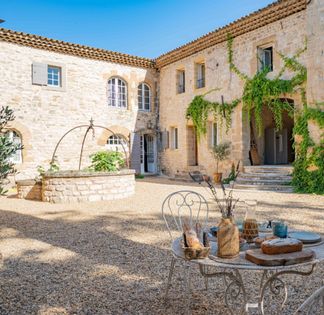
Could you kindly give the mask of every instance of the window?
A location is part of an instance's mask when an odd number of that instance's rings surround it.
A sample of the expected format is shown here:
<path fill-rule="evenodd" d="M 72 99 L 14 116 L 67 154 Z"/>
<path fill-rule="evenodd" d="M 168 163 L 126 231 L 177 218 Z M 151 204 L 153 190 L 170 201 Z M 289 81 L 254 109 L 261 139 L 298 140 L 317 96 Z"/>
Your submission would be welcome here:
<path fill-rule="evenodd" d="M 122 145 L 126 146 L 127 145 L 126 141 L 123 136 L 117 135 L 112 135 L 108 138 L 107 143 L 109 145 Z"/>
<path fill-rule="evenodd" d="M 180 94 L 185 92 L 185 71 L 183 70 L 178 70 L 177 73 L 177 93 Z"/>
<path fill-rule="evenodd" d="M 218 124 L 215 122 L 211 121 L 209 122 L 208 123 L 208 134 L 207 132 L 208 147 L 209 149 L 213 149 L 214 146 L 218 144 L 219 144 L 219 135 Z"/>
<path fill-rule="evenodd" d="M 21 138 L 17 132 L 13 130 L 9 130 L 6 134 L 12 143 L 21 145 L 22 143 Z M 22 163 L 22 154 L 21 150 L 17 150 L 9 159 L 9 161 L 15 164 L 19 164 Z"/>
<path fill-rule="evenodd" d="M 171 130 L 171 149 L 178 149 L 178 128 L 172 127 Z"/>
<path fill-rule="evenodd" d="M 64 90 L 65 86 L 65 79 L 63 74 L 65 69 L 63 65 L 55 65 L 51 64 L 41 63 L 34 62 L 32 65 L 32 83 L 35 85 L 39 85 L 51 88 L 53 88 L 56 90 Z"/>
<path fill-rule="evenodd" d="M 218 130 L 217 123 L 213 122 L 212 124 L 211 133 L 211 143 L 213 147 L 218 144 Z"/>
<path fill-rule="evenodd" d="M 150 111 L 150 107 L 151 97 L 150 87 L 146 84 L 145 83 L 141 83 L 138 87 L 138 108 L 139 110 Z"/>
<path fill-rule="evenodd" d="M 205 87 L 205 64 L 203 63 L 197 63 L 196 66 L 196 87 L 197 89 Z"/>
<path fill-rule="evenodd" d="M 61 85 L 61 68 L 59 67 L 52 66 L 48 65 L 47 70 L 47 85 L 49 86 L 60 87 Z"/>
<path fill-rule="evenodd" d="M 113 107 L 126 108 L 127 108 L 127 88 L 126 84 L 122 79 L 118 78 L 111 78 L 108 82 L 108 105 Z"/>
<path fill-rule="evenodd" d="M 266 68 L 267 68 L 271 71 L 273 71 L 273 48 L 271 47 L 267 47 L 269 48 L 258 48 L 258 56 L 259 64 L 258 68 L 260 72 Z"/>

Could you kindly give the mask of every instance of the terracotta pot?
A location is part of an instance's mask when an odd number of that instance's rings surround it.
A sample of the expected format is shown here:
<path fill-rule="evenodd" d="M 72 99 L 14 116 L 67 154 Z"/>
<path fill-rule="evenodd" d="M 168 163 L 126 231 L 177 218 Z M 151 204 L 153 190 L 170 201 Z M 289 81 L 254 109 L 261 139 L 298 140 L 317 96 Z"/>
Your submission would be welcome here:
<path fill-rule="evenodd" d="M 218 227 L 217 235 L 218 249 L 217 255 L 222 258 L 233 258 L 239 255 L 239 248 L 240 244 L 239 239 L 239 230 L 237 226 L 233 222 L 232 218 L 222 218 L 222 219 Z"/>
<path fill-rule="evenodd" d="M 220 183 L 222 179 L 222 173 L 214 173 L 213 176 L 215 184 L 216 183 Z"/>

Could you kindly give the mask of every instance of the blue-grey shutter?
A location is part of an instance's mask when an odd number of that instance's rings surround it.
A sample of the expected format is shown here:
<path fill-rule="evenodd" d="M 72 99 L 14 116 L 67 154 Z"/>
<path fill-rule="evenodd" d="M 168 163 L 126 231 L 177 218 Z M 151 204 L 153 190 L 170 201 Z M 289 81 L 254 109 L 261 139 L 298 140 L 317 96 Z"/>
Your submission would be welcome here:
<path fill-rule="evenodd" d="M 47 85 L 47 64 L 39 63 L 36 62 L 32 64 L 32 82 L 33 84 L 42 85 Z"/>
<path fill-rule="evenodd" d="M 140 138 L 140 134 L 134 132 L 132 133 L 131 134 L 130 155 L 130 160 L 131 168 L 135 170 L 137 174 L 140 174 L 141 172 L 141 153 Z"/>
<path fill-rule="evenodd" d="M 165 131 L 162 132 L 162 145 L 163 149 L 165 149 L 169 148 L 169 132 L 165 130 Z"/>

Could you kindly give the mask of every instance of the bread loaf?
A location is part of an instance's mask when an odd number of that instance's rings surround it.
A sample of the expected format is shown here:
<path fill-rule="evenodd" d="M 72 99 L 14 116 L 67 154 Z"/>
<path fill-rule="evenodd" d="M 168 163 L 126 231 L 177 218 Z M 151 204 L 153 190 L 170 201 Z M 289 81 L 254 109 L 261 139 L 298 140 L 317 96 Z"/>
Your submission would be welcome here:
<path fill-rule="evenodd" d="M 203 245 L 200 241 L 197 235 L 197 232 L 192 228 L 188 222 L 185 222 L 183 225 L 183 231 L 185 235 L 188 247 L 198 250 L 204 249 L 202 248 L 204 247 Z M 199 228 L 197 225 L 196 228 Z"/>
<path fill-rule="evenodd" d="M 279 254 L 301 251 L 303 247 L 303 243 L 297 239 L 289 238 L 281 239 L 283 238 L 277 238 L 279 239 L 275 239 L 264 241 L 261 245 L 261 249 L 264 254 L 272 255 Z"/>
<path fill-rule="evenodd" d="M 274 239 L 278 239 L 278 237 L 273 235 L 271 236 L 261 237 L 257 237 L 254 239 L 253 240 L 255 244 L 257 247 L 261 247 L 261 244 L 265 241 Z"/>

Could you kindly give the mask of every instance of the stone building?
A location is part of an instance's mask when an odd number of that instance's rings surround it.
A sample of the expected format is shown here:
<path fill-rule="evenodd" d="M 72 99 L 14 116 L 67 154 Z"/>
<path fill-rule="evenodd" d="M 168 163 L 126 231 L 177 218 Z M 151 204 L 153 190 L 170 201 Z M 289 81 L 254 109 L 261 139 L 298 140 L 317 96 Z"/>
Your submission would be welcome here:
<path fill-rule="evenodd" d="M 91 134 L 86 138 L 83 167 L 88 165 L 87 161 L 89 154 L 104 148 L 122 150 L 122 141 L 131 155 L 131 165 L 138 172 L 156 172 L 157 164 L 157 156 L 155 146 L 156 106 L 158 78 L 153 61 L 146 59 L 123 54 L 54 40 L 38 36 L 1 29 L 0 34 L 0 105 L 7 105 L 14 110 L 16 118 L 10 127 L 13 136 L 22 141 L 24 148 L 21 153 L 14 157 L 20 177 L 35 176 L 38 164 L 47 168 L 56 145 L 65 132 L 79 125 L 88 125 L 91 118 L 95 124 L 110 129 L 113 133 L 101 128 L 95 128 L 95 140 Z M 57 152 L 57 159 L 62 169 L 77 169 L 81 144 L 87 127 L 78 128 L 63 140 Z"/>
<path fill-rule="evenodd" d="M 111 129 L 115 134 L 102 130 L 96 130 L 95 139 L 87 138 L 84 166 L 89 154 L 101 148 L 117 149 L 121 140 L 125 142 L 129 150 L 131 165 L 138 173 L 164 173 L 171 177 L 202 169 L 211 175 L 215 169 L 215 163 L 212 157 L 211 146 L 227 139 L 231 142 L 231 154 L 229 159 L 221 165 L 221 171 L 227 172 L 232 162 L 241 162 L 241 166 L 250 164 L 249 156 L 251 137 L 251 126 L 242 118 L 242 104 L 237 107 L 232 116 L 232 124 L 228 133 L 210 116 L 207 135 L 198 142 L 192 123 L 185 118 L 186 110 L 193 97 L 217 89 L 205 97 L 212 101 L 230 101 L 242 95 L 243 82 L 228 69 L 227 36 L 229 32 L 234 38 L 234 61 L 241 71 L 251 76 L 262 67 L 261 60 L 273 69 L 269 76 L 275 76 L 283 65 L 278 52 L 291 56 L 304 46 L 306 38 L 309 49 L 299 58 L 307 67 L 308 73 L 307 92 L 309 104 L 324 100 L 324 64 L 323 60 L 324 34 L 324 0 L 282 0 L 201 37 L 152 60 L 59 41 L 4 29 L 0 29 L 0 104 L 9 106 L 14 109 L 17 117 L 11 127 L 11 136 L 21 140 L 24 146 L 21 156 L 16 156 L 17 167 L 22 177 L 34 176 L 37 165 L 43 165 L 49 162 L 56 143 L 67 130 L 79 125 L 86 125 L 92 117 L 96 124 Z M 293 162 L 294 154 L 291 138 L 294 120 L 288 116 L 284 118 L 284 129 L 276 134 L 272 116 L 266 110 L 263 115 L 265 136 L 254 135 L 262 164 L 283 164 Z M 57 153 L 61 168 L 76 168 L 84 130 L 76 129 L 72 136 L 67 137 Z M 300 95 L 292 95 L 289 100 L 297 108 L 301 106 Z M 314 125 L 311 130 L 318 139 L 320 132 L 318 127 Z M 283 75 L 288 79 L 291 74 L 287 72 Z"/>

